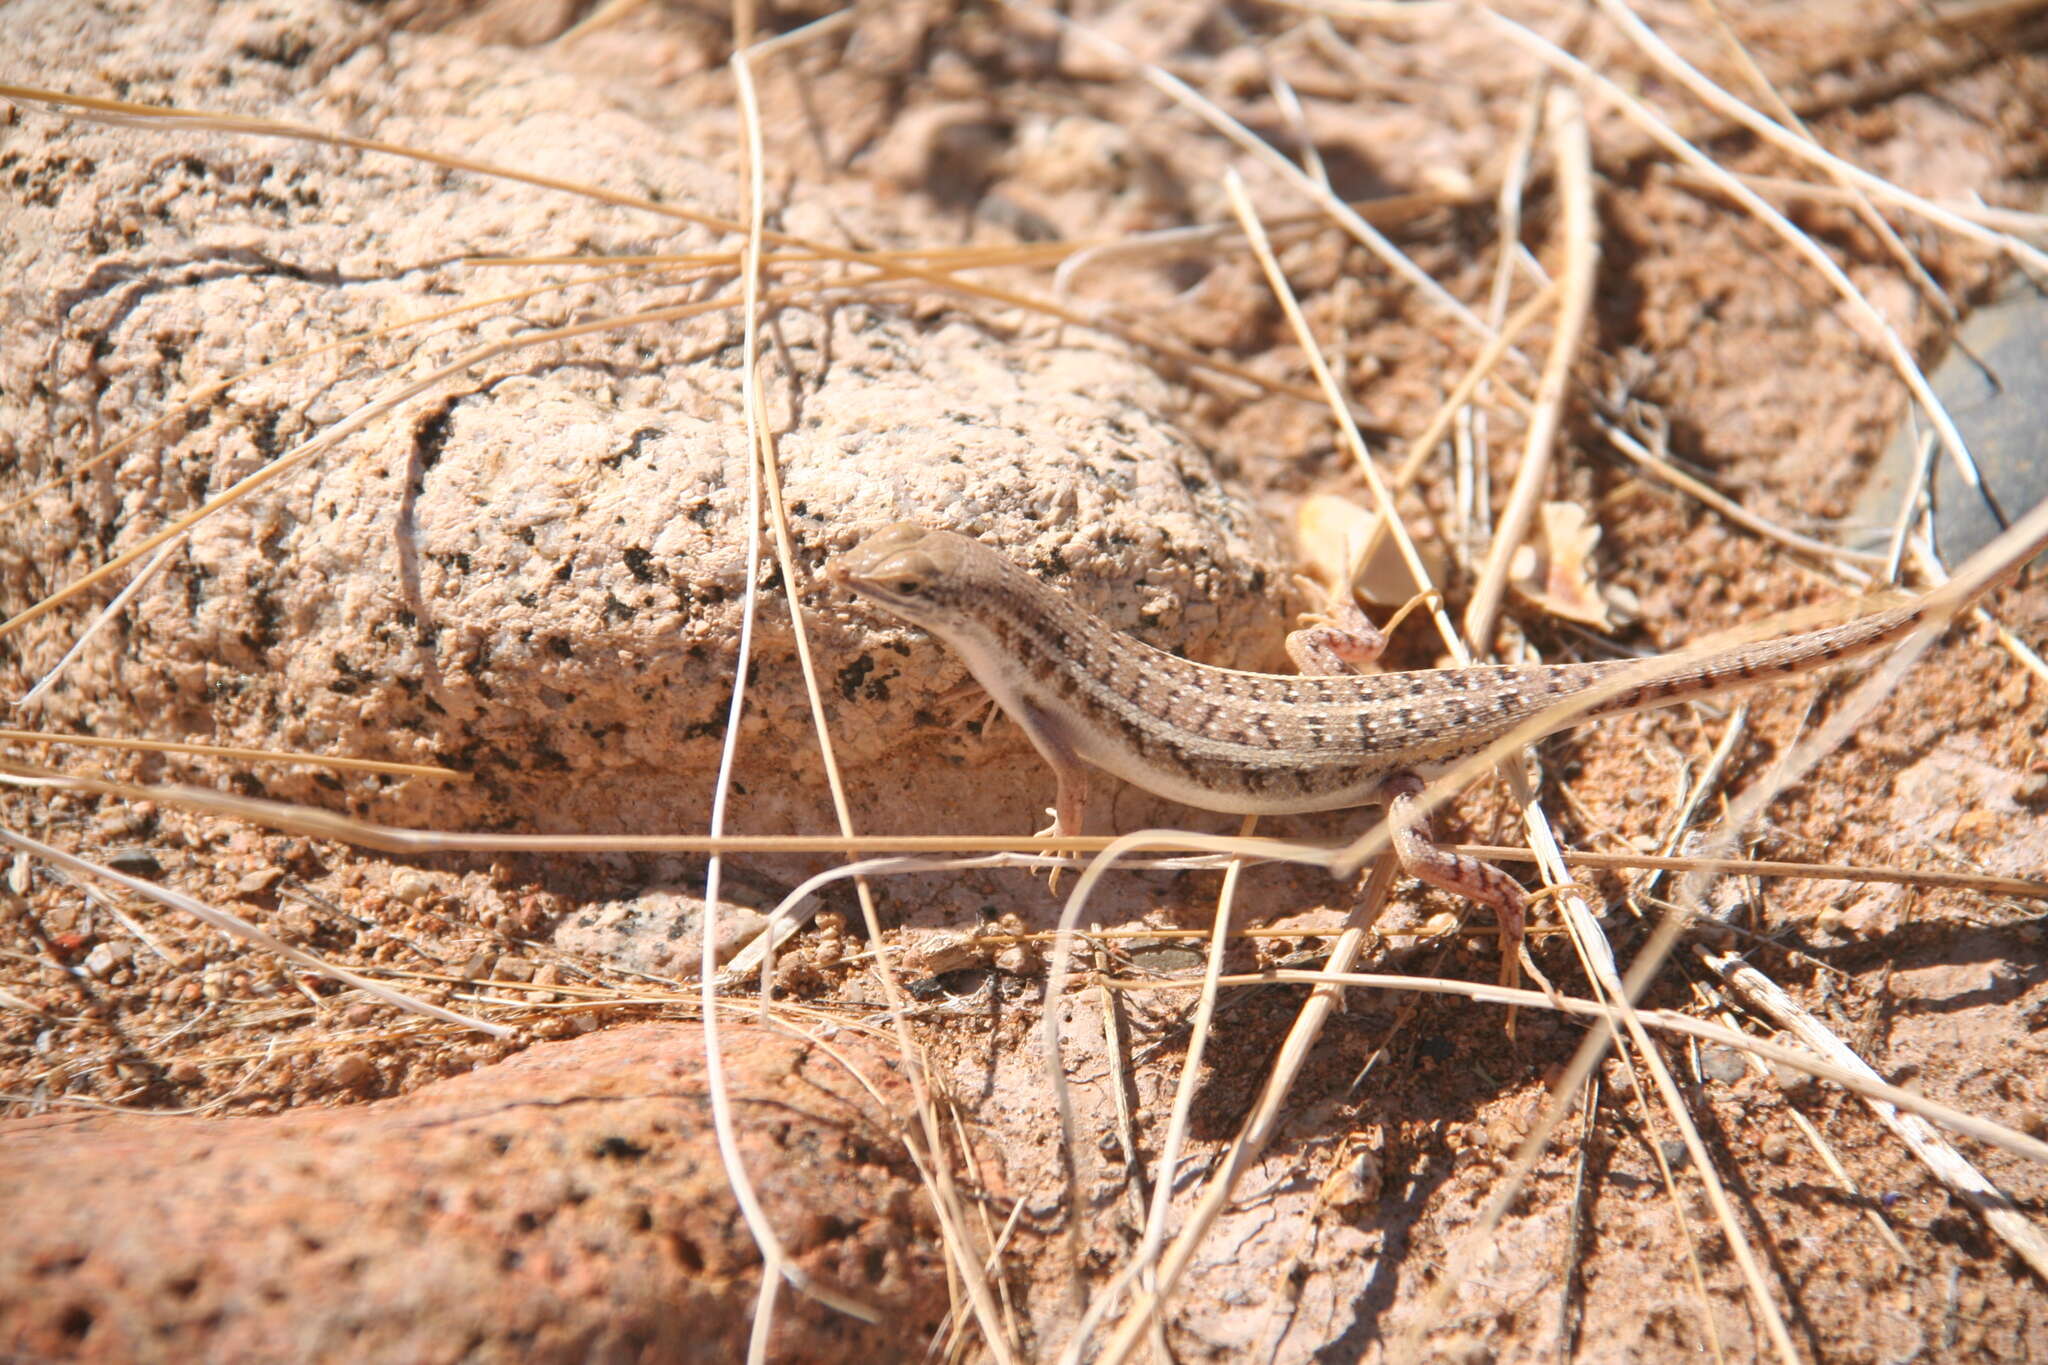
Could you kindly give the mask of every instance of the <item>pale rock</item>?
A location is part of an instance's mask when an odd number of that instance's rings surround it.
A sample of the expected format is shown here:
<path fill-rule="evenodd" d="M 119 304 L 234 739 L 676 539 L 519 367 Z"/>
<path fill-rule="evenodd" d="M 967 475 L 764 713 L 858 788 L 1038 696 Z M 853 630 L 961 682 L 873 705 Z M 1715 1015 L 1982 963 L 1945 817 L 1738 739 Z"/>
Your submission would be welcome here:
<path fill-rule="evenodd" d="M 294 474 L 201 524 L 111 629 L 94 638 L 43 711 L 43 722 L 223 743 L 410 760 L 461 769 L 469 782 L 265 767 L 260 793 L 418 827 L 669 833 L 703 828 L 725 729 L 744 587 L 763 590 L 732 805 L 735 827 L 763 833 L 832 827 L 779 570 L 745 563 L 748 466 L 738 321 L 727 311 L 494 355 L 386 414 Z M 1188 395 L 1116 339 L 1014 313 L 994 327 L 965 302 L 933 293 L 795 306 L 777 318 L 778 351 L 799 373 L 765 386 L 826 712 L 863 830 L 1035 828 L 1050 782 L 1013 728 L 987 741 L 931 713 L 965 673 L 951 654 L 822 583 L 821 565 L 885 522 L 908 517 L 980 536 L 1071 591 L 1085 608 L 1160 645 L 1224 666 L 1268 666 L 1287 623 L 1284 563 L 1272 532 L 1177 424 Z M 557 193 L 298 143 L 138 129 L 17 110 L 18 192 L 0 223 L 0 451 L 0 500 L 251 364 L 507 290 L 504 272 L 423 264 L 466 254 L 732 247 L 731 237 Z M 742 154 L 724 102 L 646 109 L 534 49 L 490 49 L 453 35 L 390 31 L 374 11 L 336 0 L 164 10 L 135 1 L 91 14 L 56 0 L 10 6 L 0 80 L 47 81 L 54 61 L 103 81 L 145 70 L 148 100 L 408 139 L 712 212 L 733 212 Z M 222 485 L 396 392 L 401 383 L 533 327 L 678 302 L 659 282 L 574 283 L 463 328 L 360 339 L 352 352 L 250 377 L 205 411 L 127 449 L 102 475 L 38 495 L 16 548 L 44 586 L 73 580 Z M 943 240 L 956 228 L 915 195 L 882 202 L 857 180 L 807 184 L 784 218 L 869 241 Z M 84 617 L 59 611 L 13 637 L 26 670 L 49 667 L 78 636 Z M 252 25 L 288 50 L 349 54 L 326 91 L 327 65 L 257 60 L 228 35 Z M 0 586 L 21 603 L 36 595 L 22 569 Z M 1153 32 L 1157 13 L 1120 11 Z"/>

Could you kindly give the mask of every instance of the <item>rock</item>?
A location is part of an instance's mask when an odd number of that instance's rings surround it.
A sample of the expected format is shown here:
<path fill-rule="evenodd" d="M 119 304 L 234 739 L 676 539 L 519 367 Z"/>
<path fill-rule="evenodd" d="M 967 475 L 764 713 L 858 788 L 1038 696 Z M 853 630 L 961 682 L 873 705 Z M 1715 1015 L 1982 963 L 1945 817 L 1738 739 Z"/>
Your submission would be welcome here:
<path fill-rule="evenodd" d="M 264 768 L 251 791 L 421 827 L 643 832 L 701 829 L 725 728 L 744 586 L 763 590 L 732 815 L 750 833 L 832 827 L 779 570 L 744 561 L 749 449 L 741 407 L 739 324 L 729 309 L 484 358 L 200 527 L 49 696 L 42 723 L 441 764 L 471 774 L 470 782 Z M 372 335 L 395 322 L 548 279 L 432 263 L 462 255 L 733 248 L 733 239 L 668 218 L 421 164 L 296 143 L 71 120 L 17 107 L 12 197 L 0 238 L 0 501 L 227 376 L 350 335 L 351 350 L 247 379 L 90 476 L 37 496 L 0 592 L 10 611 L 83 573 L 224 486 L 393 395 L 403 382 L 524 331 L 691 298 L 655 278 L 571 284 L 424 334 Z M 986 538 L 1152 643 L 1224 665 L 1272 664 L 1290 603 L 1273 534 L 1175 422 L 1188 396 L 1116 340 L 1024 315 L 902 296 L 794 306 L 777 317 L 778 349 L 801 373 L 768 386 L 804 606 L 860 828 L 1035 828 L 1050 782 L 1014 727 L 991 745 L 933 709 L 965 672 L 947 652 L 821 583 L 821 563 L 880 525 L 909 515 Z M 622 91 L 543 49 L 482 48 L 460 35 L 390 31 L 375 10 L 341 0 L 174 9 L 27 0 L 10 8 L 0 78 L 35 83 L 54 69 L 91 74 L 83 88 L 161 102 L 405 139 L 702 211 L 732 211 L 743 159 L 728 101 L 684 83 Z M 958 224 L 914 195 L 880 199 L 864 181 L 807 182 L 778 218 L 787 230 L 884 244 L 951 239 Z M 89 618 L 74 608 L 40 619 L 12 639 L 29 673 L 54 663 Z M 768 131 L 805 150 L 815 134 L 792 105 Z M 265 59 L 275 51 L 337 54 L 331 62 Z"/>
<path fill-rule="evenodd" d="M 2033 289 L 2019 286 L 1969 311 L 1940 364 L 1928 374 L 1929 382 L 1962 432 L 1983 485 L 2010 519 L 2048 497 L 2048 428 L 2043 428 L 2039 396 L 2048 380 L 2048 312 Z M 1955 564 L 1990 541 L 2003 528 L 1991 502 L 1971 487 L 1953 457 L 1943 450 L 1930 468 L 1932 525 L 1938 550 L 1946 562 Z M 1918 478 L 1923 432 L 1919 425 L 1905 422 L 1867 481 L 1857 509 L 1859 523 L 1877 527 L 1865 537 L 1871 548 L 1883 549 L 1900 502 Z"/>
<path fill-rule="evenodd" d="M 120 967 L 126 965 L 133 957 L 134 945 L 128 941 L 116 940 L 101 943 L 92 948 L 81 964 L 81 970 L 95 979 L 104 980 Z"/>
<path fill-rule="evenodd" d="M 1319 1198 L 1337 1209 L 1350 1209 L 1372 1204 L 1379 1199 L 1384 1177 L 1378 1159 L 1370 1149 L 1362 1145 L 1352 1145 L 1319 1188 Z"/>
<path fill-rule="evenodd" d="M 236 886 L 237 895 L 254 896 L 267 895 L 285 875 L 284 869 L 275 867 L 264 867 L 248 872 L 238 879 Z"/>
<path fill-rule="evenodd" d="M 375 1078 L 377 1073 L 373 1064 L 363 1054 L 351 1052 L 335 1058 L 328 1066 L 328 1075 L 335 1085 L 345 1089 L 353 1089 L 363 1086 Z"/>
<path fill-rule="evenodd" d="M 640 1025 L 533 1048 L 509 1060 L 387 1102 L 275 1118 L 197 1119 L 54 1115 L 0 1124 L 0 1206 L 8 1209 L 8 1235 L 0 1241 L 0 1356 L 41 1359 L 212 1360 L 728 1361 L 744 1357 L 760 1267 L 719 1162 L 704 1085 L 702 1034 L 692 1026 Z M 894 1135 L 909 1099 L 889 1060 L 848 1035 L 834 1045 L 886 1097 L 881 1103 L 825 1052 L 763 1029 L 728 1028 L 723 1049 L 745 1160 L 771 1220 L 802 1270 L 881 1313 L 871 1326 L 787 1291 L 776 1302 L 772 1360 L 916 1359 L 949 1305 L 940 1248 L 913 1166 Z"/>
<path fill-rule="evenodd" d="M 552 941 L 559 951 L 578 959 L 597 959 L 653 976 L 695 979 L 701 962 L 704 900 L 678 888 L 653 888 L 631 899 L 593 903 L 561 919 Z M 723 964 L 759 933 L 767 920 L 765 914 L 724 900 L 718 912 L 717 960 Z"/>
<path fill-rule="evenodd" d="M 395 874 L 392 880 L 392 895 L 403 904 L 416 907 L 427 898 L 433 889 L 431 881 L 419 872 L 407 868 Z"/>
<path fill-rule="evenodd" d="M 146 848 L 125 848 L 111 851 L 103 859 L 105 865 L 118 871 L 145 878 L 161 876 L 163 869 L 156 852 Z"/>

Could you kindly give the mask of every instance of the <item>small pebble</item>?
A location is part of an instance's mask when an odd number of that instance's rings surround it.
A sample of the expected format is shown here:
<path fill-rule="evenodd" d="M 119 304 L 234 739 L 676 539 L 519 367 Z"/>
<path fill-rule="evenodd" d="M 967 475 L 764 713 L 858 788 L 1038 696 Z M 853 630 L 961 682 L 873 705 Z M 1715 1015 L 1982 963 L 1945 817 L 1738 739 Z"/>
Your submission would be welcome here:
<path fill-rule="evenodd" d="M 1791 1142 L 1781 1134 L 1773 1133 L 1764 1137 L 1760 1145 L 1760 1149 L 1765 1158 L 1775 1163 L 1782 1163 L 1787 1160 L 1791 1152 Z"/>
<path fill-rule="evenodd" d="M 1446 1365 L 1491 1365 L 1495 1358 L 1495 1352 L 1483 1340 L 1475 1336 L 1460 1336 L 1454 1338 L 1438 1347 L 1432 1358 Z"/>
<path fill-rule="evenodd" d="M 391 894 L 406 905 L 417 905 L 426 898 L 432 889 L 430 881 L 417 871 L 407 870 L 399 873 L 392 879 Z"/>
<path fill-rule="evenodd" d="M 289 938 L 307 941 L 315 936 L 319 928 L 319 921 L 303 906 L 291 905 L 280 911 L 276 918 L 277 927 Z"/>
<path fill-rule="evenodd" d="M 1369 1204 L 1377 1200 L 1381 1191 L 1383 1179 L 1379 1163 L 1371 1151 L 1361 1146 L 1353 1149 L 1341 1162 L 1319 1189 L 1323 1201 L 1337 1208 L 1352 1208 Z"/>
<path fill-rule="evenodd" d="M 1665 1161 L 1674 1172 L 1686 1169 L 1690 1163 L 1690 1152 L 1682 1139 L 1664 1139 L 1658 1144 Z"/>
<path fill-rule="evenodd" d="M 274 867 L 265 867 L 245 874 L 236 882 L 236 890 L 239 895 L 247 896 L 266 894 L 286 875 L 283 869 Z"/>
<path fill-rule="evenodd" d="M 1773 1078 L 1781 1091 L 1789 1096 L 1796 1096 L 1810 1093 L 1816 1086 L 1815 1080 L 1810 1073 L 1795 1067 L 1773 1062 L 1772 1067 Z"/>
<path fill-rule="evenodd" d="M 993 964 L 998 970 L 1013 975 L 1028 975 L 1038 966 L 1039 957 L 1030 944 L 1012 944 L 1001 949 L 994 955 Z"/>
<path fill-rule="evenodd" d="M 99 833 L 104 837 L 115 838 L 133 835 L 146 825 L 146 820 L 129 809 L 118 809 L 102 813 L 95 822 Z"/>
<path fill-rule="evenodd" d="M 81 964 L 82 970 L 91 977 L 103 980 L 113 975 L 115 971 L 131 960 L 134 950 L 133 943 L 118 940 L 101 943 L 94 947 Z"/>
<path fill-rule="evenodd" d="M 1746 1074 L 1747 1068 L 1743 1055 L 1735 1049 L 1723 1046 L 1711 1046 L 1701 1050 L 1701 1072 L 1707 1079 L 1724 1084 L 1732 1084 L 1740 1080 Z"/>
<path fill-rule="evenodd" d="M 375 1077 L 375 1067 L 361 1054 L 350 1053 L 335 1059 L 328 1067 L 329 1078 L 339 1087 L 353 1089 L 361 1086 Z"/>
<path fill-rule="evenodd" d="M 151 877 L 161 875 L 162 866 L 152 851 L 146 848 L 132 847 L 115 850 L 105 855 L 104 862 L 108 867 L 132 876 Z"/>

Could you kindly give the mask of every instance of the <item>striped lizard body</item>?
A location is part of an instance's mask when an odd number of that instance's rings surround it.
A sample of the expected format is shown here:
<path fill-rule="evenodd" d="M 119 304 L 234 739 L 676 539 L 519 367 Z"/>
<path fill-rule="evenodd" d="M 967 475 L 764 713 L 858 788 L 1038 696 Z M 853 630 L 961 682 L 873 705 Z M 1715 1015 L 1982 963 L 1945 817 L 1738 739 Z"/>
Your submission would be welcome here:
<path fill-rule="evenodd" d="M 1232 670 L 1189 662 L 1107 628 L 1010 560 L 975 539 L 901 522 L 876 533 L 828 566 L 829 578 L 942 639 L 1030 739 L 1055 772 L 1058 794 L 1052 834 L 1080 834 L 1090 766 L 1180 803 L 1222 812 L 1276 814 L 1336 810 L 1386 800 L 1395 819 L 1396 849 L 1412 873 L 1495 906 L 1511 938 L 1519 936 L 1523 893 L 1505 873 L 1432 846 L 1402 811 L 1427 779 L 1533 721 L 1532 738 L 1601 717 L 1723 694 L 1850 660 L 1893 644 L 1956 602 L 1937 593 L 1828 627 L 1774 639 L 1658 659 L 1294 677 Z M 2004 566 L 1980 585 L 1979 592 L 2048 546 L 2048 507 L 2043 507 L 1979 554 Z"/>

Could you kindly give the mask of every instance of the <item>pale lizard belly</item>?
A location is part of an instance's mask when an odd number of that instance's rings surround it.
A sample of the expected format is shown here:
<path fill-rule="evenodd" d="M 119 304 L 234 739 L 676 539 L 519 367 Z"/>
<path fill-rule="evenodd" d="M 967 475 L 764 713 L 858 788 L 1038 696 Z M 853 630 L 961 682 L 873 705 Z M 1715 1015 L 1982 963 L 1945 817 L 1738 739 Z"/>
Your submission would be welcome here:
<path fill-rule="evenodd" d="M 1470 743 L 1426 760 L 1375 753 L 1355 739 L 1329 740 L 1314 750 L 1234 740 L 1162 728 L 1139 714 L 1107 715 L 1083 710 L 1061 694 L 1021 687 L 997 699 L 1049 758 L 1061 749 L 1091 766 L 1156 795 L 1196 808 L 1235 814 L 1283 815 L 1346 809 L 1378 803 L 1381 783 L 1399 771 L 1431 778 L 1484 743 Z"/>
<path fill-rule="evenodd" d="M 1337 810 L 1377 803 L 1382 782 L 1398 772 L 1431 777 L 1493 740 L 1515 717 L 1479 715 L 1456 689 L 1420 675 L 1366 679 L 1295 678 L 1204 669 L 1124 641 L 1063 668 L 1031 667 L 1015 644 L 1008 652 L 966 636 L 949 642 L 983 686 L 1056 769 L 1078 761 L 1165 798 L 1197 808 L 1236 814 L 1293 814 Z M 1041 642 L 1029 641 L 1042 659 L 1052 652 Z"/>

